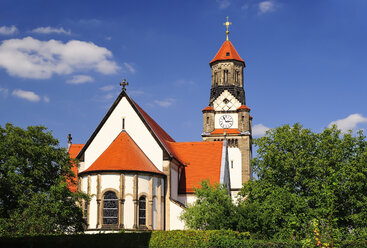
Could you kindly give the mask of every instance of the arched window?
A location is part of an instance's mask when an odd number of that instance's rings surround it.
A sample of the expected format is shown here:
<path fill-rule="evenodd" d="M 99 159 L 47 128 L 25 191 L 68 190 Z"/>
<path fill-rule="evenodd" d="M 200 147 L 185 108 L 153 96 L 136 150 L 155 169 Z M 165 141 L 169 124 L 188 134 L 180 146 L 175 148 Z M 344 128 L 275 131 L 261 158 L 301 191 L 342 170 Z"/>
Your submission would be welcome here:
<path fill-rule="evenodd" d="M 139 199 L 139 226 L 145 226 L 146 224 L 146 198 L 145 196 L 141 196 Z"/>
<path fill-rule="evenodd" d="M 103 224 L 118 224 L 118 201 L 117 197 L 115 193 L 111 191 L 109 191 L 104 194 L 103 203 Z"/>

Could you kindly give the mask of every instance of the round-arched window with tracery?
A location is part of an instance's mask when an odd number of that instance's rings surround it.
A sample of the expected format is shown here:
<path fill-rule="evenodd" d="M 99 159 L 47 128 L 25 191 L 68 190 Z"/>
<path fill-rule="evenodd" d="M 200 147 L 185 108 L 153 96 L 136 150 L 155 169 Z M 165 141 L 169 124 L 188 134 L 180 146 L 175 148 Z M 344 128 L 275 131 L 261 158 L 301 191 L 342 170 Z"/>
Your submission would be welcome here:
<path fill-rule="evenodd" d="M 103 224 L 118 224 L 118 199 L 115 193 L 111 191 L 109 191 L 104 194 L 103 203 Z"/>

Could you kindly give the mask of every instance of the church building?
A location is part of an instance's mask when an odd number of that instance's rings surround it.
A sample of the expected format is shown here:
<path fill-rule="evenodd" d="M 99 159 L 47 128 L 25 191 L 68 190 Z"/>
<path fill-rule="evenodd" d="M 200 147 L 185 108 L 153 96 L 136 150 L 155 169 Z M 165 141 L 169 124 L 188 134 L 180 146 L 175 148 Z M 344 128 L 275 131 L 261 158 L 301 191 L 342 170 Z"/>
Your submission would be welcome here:
<path fill-rule="evenodd" d="M 91 197 L 90 201 L 81 202 L 87 224 L 86 231 L 119 230 L 165 230 L 184 229 L 185 225 L 179 218 L 186 205 L 195 202 L 194 187 L 199 187 L 201 181 L 208 178 L 211 183 L 221 183 L 227 186 L 229 194 L 235 197 L 244 182 L 248 181 L 252 174 L 250 165 L 252 141 L 250 108 L 246 106 L 243 73 L 245 63 L 228 38 L 228 27 L 231 23 L 227 21 L 227 38 L 209 64 L 212 72 L 209 104 L 203 110 L 203 142 L 177 142 L 168 134 L 129 96 L 125 87 L 128 83 L 124 80 L 121 92 L 95 130 L 85 144 L 72 144 L 69 138 L 69 153 L 72 158 L 77 158 L 79 162 L 75 172 L 78 182 L 76 190 L 88 193 Z"/>

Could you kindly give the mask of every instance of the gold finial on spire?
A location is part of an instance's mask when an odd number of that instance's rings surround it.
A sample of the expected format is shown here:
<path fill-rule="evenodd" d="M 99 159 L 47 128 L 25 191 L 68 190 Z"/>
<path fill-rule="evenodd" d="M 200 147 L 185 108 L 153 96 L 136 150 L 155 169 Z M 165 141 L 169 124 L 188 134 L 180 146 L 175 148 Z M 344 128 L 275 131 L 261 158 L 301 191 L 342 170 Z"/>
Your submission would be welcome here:
<path fill-rule="evenodd" d="M 228 35 L 229 37 L 229 32 L 228 28 L 229 30 L 229 25 L 232 25 L 232 23 L 228 21 L 229 17 L 227 15 L 226 19 L 228 20 L 224 23 L 222 24 L 225 25 L 227 30 L 226 31 L 226 40 L 229 40 Z"/>

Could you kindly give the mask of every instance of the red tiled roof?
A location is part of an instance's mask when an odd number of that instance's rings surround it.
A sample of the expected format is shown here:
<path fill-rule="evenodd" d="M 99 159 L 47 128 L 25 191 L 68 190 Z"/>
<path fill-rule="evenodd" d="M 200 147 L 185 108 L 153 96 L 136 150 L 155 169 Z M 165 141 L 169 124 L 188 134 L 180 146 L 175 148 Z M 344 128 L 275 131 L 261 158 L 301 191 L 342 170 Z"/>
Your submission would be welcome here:
<path fill-rule="evenodd" d="M 219 50 L 216 55 L 210 63 L 210 64 L 216 61 L 221 60 L 236 60 L 242 62 L 244 62 L 237 52 L 233 45 L 232 44 L 229 40 L 226 40 L 223 44 Z"/>
<path fill-rule="evenodd" d="M 82 173 L 94 171 L 136 171 L 151 172 L 160 174 L 164 174 L 157 169 L 154 165 L 128 134 L 125 132 L 121 132 L 117 137 L 101 155 L 97 159 L 89 168 L 82 172 Z"/>
<path fill-rule="evenodd" d="M 224 132 L 224 130 L 226 131 L 226 134 L 240 134 L 240 131 L 238 129 L 215 129 L 211 134 L 223 134 Z"/>
<path fill-rule="evenodd" d="M 133 104 L 134 103 L 138 110 L 141 114 L 150 127 L 161 142 L 168 152 L 172 154 L 172 152 L 167 144 L 167 142 L 175 142 L 175 140 L 168 135 L 164 130 L 164 129 L 159 126 L 135 101 L 132 100 Z"/>
<path fill-rule="evenodd" d="M 254 118 L 250 115 L 249 118 L 252 119 Z"/>
<path fill-rule="evenodd" d="M 250 108 L 245 105 L 241 105 L 238 109 L 237 107 L 237 110 L 246 109 L 250 110 Z"/>
<path fill-rule="evenodd" d="M 206 111 L 213 110 L 214 112 L 214 109 L 212 107 L 208 106 L 207 107 L 202 110 L 202 111 Z"/>
<path fill-rule="evenodd" d="M 70 156 L 70 158 L 75 159 L 78 154 L 84 145 L 85 144 L 71 144 L 69 148 L 68 152 Z M 73 163 L 73 165 L 71 169 L 75 176 L 75 181 L 77 180 L 78 168 L 77 164 Z M 75 184 L 71 184 L 70 180 L 68 183 L 69 184 L 68 187 L 70 191 L 75 192 L 77 191 L 77 185 Z"/>
<path fill-rule="evenodd" d="M 209 179 L 211 183 L 219 182 L 220 178 L 220 174 L 222 153 L 223 142 L 215 142 L 168 142 L 173 152 L 175 158 L 179 160 L 185 166 L 181 175 L 179 186 L 179 193 L 194 193 L 194 187 L 198 187 L 201 181 L 205 179 Z"/>

